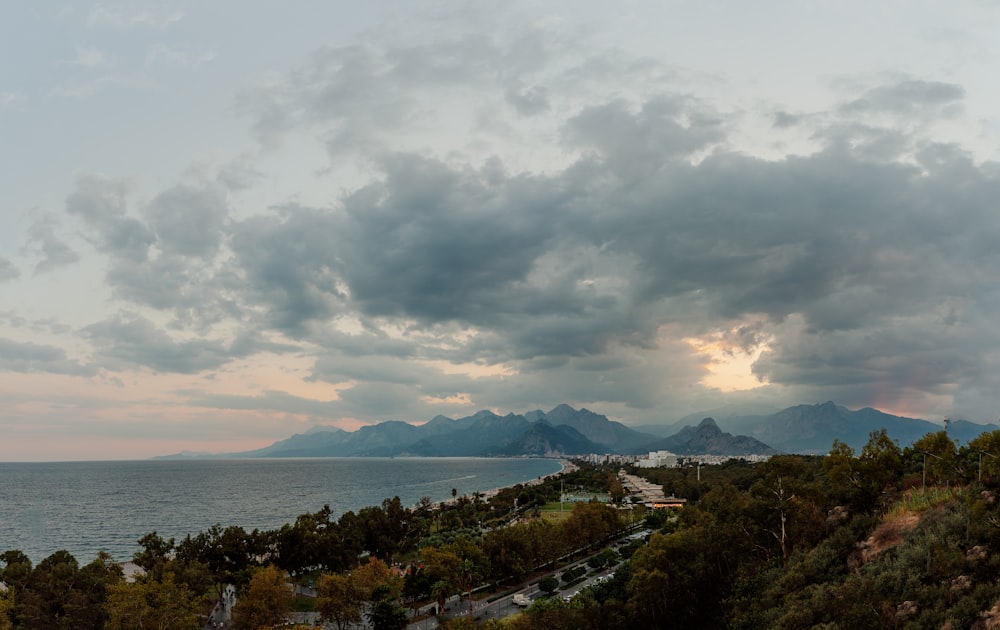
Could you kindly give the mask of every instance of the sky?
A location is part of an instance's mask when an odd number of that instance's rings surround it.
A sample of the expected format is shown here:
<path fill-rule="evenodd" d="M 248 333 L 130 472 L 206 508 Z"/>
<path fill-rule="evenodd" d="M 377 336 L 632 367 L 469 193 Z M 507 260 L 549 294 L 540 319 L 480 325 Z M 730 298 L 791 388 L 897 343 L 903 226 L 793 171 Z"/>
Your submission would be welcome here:
<path fill-rule="evenodd" d="M 5 2 L 0 27 L 0 461 L 135 459 L 183 451 L 227 452 L 257 448 L 320 424 L 352 429 L 379 421 L 547 410 L 565 402 L 631 425 L 664 424 L 713 408 L 765 410 L 829 401 L 933 420 L 996 421 L 1000 373 L 1000 1 L 531 2 L 372 1 Z"/>

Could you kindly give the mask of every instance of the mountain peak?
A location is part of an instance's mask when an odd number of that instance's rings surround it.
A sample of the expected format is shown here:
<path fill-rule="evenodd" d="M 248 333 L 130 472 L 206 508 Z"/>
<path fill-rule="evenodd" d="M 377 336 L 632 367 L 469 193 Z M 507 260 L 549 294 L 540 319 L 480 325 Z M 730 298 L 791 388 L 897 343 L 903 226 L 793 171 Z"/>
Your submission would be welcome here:
<path fill-rule="evenodd" d="M 332 425 L 317 425 L 310 428 L 303 433 L 306 435 L 310 435 L 318 433 L 335 432 L 343 432 L 343 429 Z"/>
<path fill-rule="evenodd" d="M 577 411 L 569 405 L 564 403 L 558 405 L 547 413 L 546 416 L 555 416 L 557 417 L 569 415 L 573 415 L 577 413 Z"/>
<path fill-rule="evenodd" d="M 686 426 L 673 436 L 667 438 L 657 443 L 658 448 L 668 450 L 681 455 L 696 455 L 700 454 L 721 455 L 737 455 L 772 454 L 777 452 L 766 444 L 748 436 L 742 435 L 735 436 L 729 433 L 724 433 L 713 418 L 709 417 L 703 419 L 696 427 Z"/>
<path fill-rule="evenodd" d="M 721 431 L 713 417 L 706 417 L 699 423 L 698 428 L 713 428 Z"/>

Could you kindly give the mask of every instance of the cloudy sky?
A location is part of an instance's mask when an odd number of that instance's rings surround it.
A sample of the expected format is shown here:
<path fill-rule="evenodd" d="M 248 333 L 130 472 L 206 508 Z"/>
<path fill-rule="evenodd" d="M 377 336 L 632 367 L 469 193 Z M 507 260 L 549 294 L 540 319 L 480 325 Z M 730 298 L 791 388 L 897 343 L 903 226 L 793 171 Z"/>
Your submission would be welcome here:
<path fill-rule="evenodd" d="M 36 2 L 5 3 L 0 36 L 0 460 L 141 458 L 185 449 L 218 452 L 258 447 L 321 423 L 351 429 L 383 419 L 427 420 L 435 416 L 584 406 L 626 423 L 668 423 L 690 413 L 732 405 L 771 409 L 828 401 L 927 418 L 997 419 L 1000 368 L 1000 3 L 988 0 L 929 2 L 381 2 L 222 0 L 211 2 Z"/>

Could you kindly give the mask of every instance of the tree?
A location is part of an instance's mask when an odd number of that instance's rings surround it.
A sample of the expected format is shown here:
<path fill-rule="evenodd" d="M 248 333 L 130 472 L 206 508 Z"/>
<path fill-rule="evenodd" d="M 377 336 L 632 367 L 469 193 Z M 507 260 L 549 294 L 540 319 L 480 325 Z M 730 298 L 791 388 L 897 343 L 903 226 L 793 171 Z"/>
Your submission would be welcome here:
<path fill-rule="evenodd" d="M 133 554 L 133 561 L 149 574 L 161 572 L 175 546 L 174 539 L 165 540 L 154 531 L 138 539 L 138 544 L 142 547 L 142 551 Z"/>
<path fill-rule="evenodd" d="M 266 626 L 271 626 L 284 622 L 287 614 L 291 608 L 293 593 L 291 587 L 286 582 L 284 573 L 274 565 L 255 570 L 246 589 L 233 608 L 232 626 L 237 630 L 254 630 Z"/>
<path fill-rule="evenodd" d="M 109 587 L 105 607 L 108 614 L 108 621 L 106 626 L 107 630 L 198 630 L 202 625 L 198 616 L 201 606 L 201 600 L 184 584 L 177 583 L 172 573 L 166 572 L 161 582 L 148 578 L 131 583 L 123 580 Z"/>
<path fill-rule="evenodd" d="M 977 477 L 980 481 L 984 480 L 996 481 L 996 477 L 1000 472 L 1000 430 L 983 433 L 970 441 L 969 446 L 977 457 Z"/>
<path fill-rule="evenodd" d="M 837 499 L 852 502 L 860 491 L 862 484 L 862 479 L 859 460 L 855 456 L 853 448 L 838 439 L 834 439 L 832 448 L 823 460 L 823 467 L 830 481 L 834 495 Z"/>
<path fill-rule="evenodd" d="M 539 590 L 548 595 L 550 595 L 556 591 L 559 585 L 559 580 L 550 575 L 539 580 L 538 584 Z"/>
<path fill-rule="evenodd" d="M 9 589 L 0 591 L 0 630 L 13 630 L 14 627 L 12 618 L 14 609 L 13 590 Z"/>
<path fill-rule="evenodd" d="M 912 450 L 915 457 L 921 459 L 923 480 L 924 486 L 928 482 L 935 483 L 950 482 L 955 476 L 955 463 L 957 452 L 956 445 L 947 434 L 945 430 L 927 434 L 912 444 Z"/>
<path fill-rule="evenodd" d="M 176 546 L 176 557 L 183 562 L 199 562 L 205 564 L 215 579 L 217 594 L 221 598 L 223 590 L 227 584 L 244 585 L 248 583 L 251 569 L 256 566 L 256 559 L 264 553 L 263 538 L 256 529 L 251 534 L 236 525 L 223 528 L 219 525 L 214 525 L 205 532 L 200 532 L 195 536 L 188 536 Z"/>
<path fill-rule="evenodd" d="M 444 612 L 446 605 L 447 599 L 451 594 L 455 592 L 455 587 L 446 580 L 440 579 L 431 584 L 431 594 L 437 603 L 437 609 L 439 614 Z"/>
<path fill-rule="evenodd" d="M 527 628 L 544 628 L 548 630 L 579 630 L 593 627 L 586 618 L 583 610 L 575 601 L 571 604 L 566 604 L 560 598 L 537 599 L 530 608 L 514 624 L 514 629 Z M 520 619 L 524 619 L 524 625 L 520 625 Z M 660 626 L 646 626 L 650 627 L 662 627 Z"/>
<path fill-rule="evenodd" d="M 570 547 L 563 551 L 571 551 L 577 548 L 591 548 L 607 539 L 622 526 L 620 515 L 617 509 L 599 502 L 594 501 L 585 503 L 576 503 L 571 513 L 562 524 L 563 532 L 563 538 Z"/>
<path fill-rule="evenodd" d="M 375 630 L 402 630 L 407 627 L 408 619 L 405 611 L 399 604 L 387 586 L 378 586 L 372 594 L 373 604 L 366 617 Z"/>
<path fill-rule="evenodd" d="M 482 548 L 489 569 L 488 574 L 492 580 L 497 581 L 509 578 L 520 580 L 530 571 L 532 560 L 532 543 L 528 536 L 528 529 L 523 526 L 518 525 L 495 528 L 487 532 L 482 542 Z"/>
<path fill-rule="evenodd" d="M 32 564 L 30 560 L 24 553 L 19 550 L 9 550 L 0 555 L 0 560 L 4 561 L 4 567 L 0 572 L 0 580 L 14 591 L 25 588 L 31 578 Z"/>
<path fill-rule="evenodd" d="M 14 604 L 14 627 L 21 628 L 55 630 L 67 630 L 79 628 L 102 628 L 106 617 L 103 605 L 106 587 L 120 578 L 120 573 L 109 568 L 100 558 L 81 568 L 74 557 L 68 551 L 60 550 L 44 559 L 25 576 L 23 569 L 31 563 L 24 564 L 22 554 L 12 554 L 4 571 L 4 581 L 13 592 Z M 13 586 L 5 579 L 9 570 L 20 583 Z"/>
<path fill-rule="evenodd" d="M 862 449 L 859 459 L 862 464 L 869 491 L 877 496 L 888 486 L 897 484 L 902 474 L 902 451 L 894 440 L 888 436 L 886 429 L 871 432 L 868 441 Z"/>
<path fill-rule="evenodd" d="M 587 564 L 591 569 L 599 569 L 614 563 L 618 560 L 619 556 L 617 552 L 607 547 L 606 549 L 588 559 Z"/>
<path fill-rule="evenodd" d="M 479 582 L 481 576 L 478 565 L 472 559 L 464 559 L 460 565 L 459 582 L 462 591 L 468 593 L 468 603 L 470 616 L 473 611 L 473 604 L 472 591 Z"/>
<path fill-rule="evenodd" d="M 392 571 L 386 563 L 376 558 L 370 558 L 368 563 L 359 566 L 350 573 L 351 577 L 366 600 L 372 600 L 377 590 L 381 588 L 386 596 L 396 599 L 401 595 L 403 586 L 403 578 Z"/>
<path fill-rule="evenodd" d="M 319 512 L 300 515 L 292 525 L 286 524 L 272 536 L 278 553 L 278 566 L 295 575 L 307 570 L 317 568 L 330 572 L 344 571 L 353 567 L 361 550 L 355 539 L 355 515 L 349 512 L 342 516 L 339 522 L 334 520 L 329 505 L 325 505 Z"/>
<path fill-rule="evenodd" d="M 469 608 L 471 613 L 472 607 L 471 591 L 478 585 L 484 572 L 485 564 L 485 556 L 478 546 L 466 537 L 462 536 L 440 549 L 432 546 L 421 549 L 421 555 L 426 570 L 432 577 L 444 582 L 452 587 L 452 592 L 469 592 Z"/>
<path fill-rule="evenodd" d="M 350 575 L 332 574 L 322 574 L 317 589 L 316 609 L 320 614 L 323 620 L 333 622 L 339 630 L 344 630 L 353 624 L 359 624 L 362 620 L 362 607 L 366 598 L 364 594 Z"/>

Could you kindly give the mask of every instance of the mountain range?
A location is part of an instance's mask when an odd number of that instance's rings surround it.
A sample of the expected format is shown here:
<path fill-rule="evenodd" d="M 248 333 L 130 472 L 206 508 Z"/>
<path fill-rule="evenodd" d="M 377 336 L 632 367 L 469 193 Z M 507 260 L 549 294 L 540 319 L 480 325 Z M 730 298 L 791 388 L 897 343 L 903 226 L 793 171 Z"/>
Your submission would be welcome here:
<path fill-rule="evenodd" d="M 537 410 L 522 415 L 511 413 L 501 416 L 485 409 L 471 416 L 455 419 L 439 415 L 424 424 L 416 425 L 400 421 L 388 421 L 363 427 L 354 432 L 319 427 L 275 443 L 265 448 L 231 455 L 241 457 L 268 457 L 323 456 L 346 457 L 380 456 L 384 457 L 407 456 L 439 457 L 454 456 L 560 456 L 593 453 L 627 453 L 642 452 L 656 437 L 633 430 L 620 423 L 586 409 L 577 410 L 567 405 L 559 405 L 547 413 Z"/>
<path fill-rule="evenodd" d="M 838 439 L 859 451 L 868 440 L 871 431 L 885 428 L 888 435 L 902 447 L 908 446 L 928 433 L 940 431 L 944 428 L 941 424 L 925 420 L 892 415 L 870 407 L 852 411 L 831 401 L 820 404 L 792 406 L 770 415 L 758 415 L 717 417 L 716 422 L 724 430 L 753 437 L 783 452 L 819 454 L 829 452 L 834 440 Z M 948 423 L 947 430 L 949 437 L 958 443 L 965 443 L 985 432 L 1000 429 L 996 424 L 981 425 L 964 420 L 955 420 Z"/>
<path fill-rule="evenodd" d="M 941 431 L 942 425 L 924 420 L 895 416 L 869 407 L 854 411 L 830 402 L 821 404 L 793 406 L 772 414 L 749 415 L 721 414 L 696 421 L 691 415 L 672 425 L 643 426 L 640 431 L 587 409 L 575 409 L 563 403 L 546 413 L 540 410 L 501 416 L 487 410 L 457 420 L 440 415 L 421 425 L 395 420 L 362 427 L 354 432 L 332 427 L 317 427 L 257 450 L 226 454 L 177 454 L 167 458 L 200 457 L 257 457 L 536 456 L 567 456 L 594 453 L 638 454 L 665 449 L 680 455 L 710 454 L 723 455 L 768 454 L 778 452 L 801 453 L 826 453 L 836 438 L 858 450 L 867 442 L 871 431 L 885 428 L 889 436 L 905 447 L 929 432 Z M 981 425 L 958 419 L 948 424 L 948 435 L 961 444 L 984 432 L 1000 429 L 997 424 Z"/>

